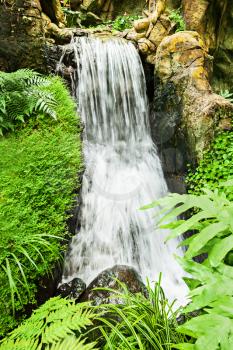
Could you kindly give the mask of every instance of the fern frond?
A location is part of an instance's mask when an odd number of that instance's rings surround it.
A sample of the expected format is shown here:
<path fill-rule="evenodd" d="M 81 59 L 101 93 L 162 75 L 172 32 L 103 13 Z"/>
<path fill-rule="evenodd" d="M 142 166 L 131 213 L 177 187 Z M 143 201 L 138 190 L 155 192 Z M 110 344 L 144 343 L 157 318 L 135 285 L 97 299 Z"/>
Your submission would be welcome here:
<path fill-rule="evenodd" d="M 17 125 L 25 122 L 29 118 L 37 114 L 44 114 L 56 120 L 57 116 L 55 111 L 57 104 L 55 96 L 49 91 L 50 79 L 43 76 L 36 72 L 26 69 L 22 69 L 12 73 L 8 73 L 0 72 L 0 89 L 1 93 L 0 98 L 0 134 L 10 130 L 14 130 Z"/>
<path fill-rule="evenodd" d="M 97 348 L 95 348 L 95 343 L 85 344 L 85 340 L 81 340 L 74 337 L 68 337 L 61 342 L 53 344 L 52 346 L 48 346 L 44 349 L 47 350 L 97 350 Z"/>
<path fill-rule="evenodd" d="M 42 343 L 51 343 L 59 341 L 60 339 L 64 339 L 67 335 L 74 335 L 77 330 L 80 334 L 82 330 L 87 328 L 85 327 L 93 325 L 91 319 L 93 316 L 90 310 L 89 311 L 80 309 L 73 307 L 73 310 L 77 309 L 75 313 L 69 312 L 72 310 L 67 310 L 70 315 L 66 314 L 68 315 L 64 321 L 64 309 L 58 310 L 52 314 L 48 317 L 47 322 L 53 322 L 45 330 L 42 336 Z"/>
<path fill-rule="evenodd" d="M 41 350 L 41 345 L 36 341 L 28 339 L 27 340 L 23 339 L 18 339 L 16 340 L 10 340 L 1 344 L 0 345 L 0 350 Z"/>
<path fill-rule="evenodd" d="M 6 344 L 7 347 L 9 343 L 12 345 L 11 349 L 15 350 L 19 348 L 15 347 L 16 342 L 25 341 L 33 341 L 42 347 L 48 349 L 56 349 L 56 347 L 60 348 L 64 345 L 64 349 L 75 345 L 76 346 L 75 350 L 79 349 L 84 350 L 94 349 L 94 344 L 90 344 L 86 345 L 84 338 L 86 328 L 92 325 L 94 319 L 98 317 L 98 316 L 90 306 L 89 303 L 75 304 L 74 300 L 63 299 L 59 297 L 56 297 L 49 300 L 32 314 L 32 316 L 10 334 L 8 338 L 5 338 L 2 342 L 2 346 L 0 350 L 4 349 L 3 344 Z M 31 350 L 31 346 L 26 349 Z"/>

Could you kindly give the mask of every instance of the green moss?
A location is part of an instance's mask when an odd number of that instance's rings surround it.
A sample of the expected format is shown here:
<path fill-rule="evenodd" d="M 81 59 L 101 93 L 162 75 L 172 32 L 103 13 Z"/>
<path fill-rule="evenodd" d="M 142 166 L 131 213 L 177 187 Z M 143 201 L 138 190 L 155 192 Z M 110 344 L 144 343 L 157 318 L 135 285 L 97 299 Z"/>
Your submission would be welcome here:
<path fill-rule="evenodd" d="M 46 88 L 53 94 L 57 102 L 56 110 L 57 116 L 57 121 L 42 115 L 31 119 L 28 124 L 13 134 L 0 138 L 0 234 L 1 238 L 0 249 L 0 335 L 4 335 L 7 331 L 17 325 L 19 321 L 14 317 L 12 309 L 12 295 L 14 299 L 16 315 L 23 310 L 24 305 L 34 302 L 38 279 L 52 269 L 59 258 L 59 253 L 66 247 L 61 248 L 60 240 L 50 236 L 57 236 L 63 239 L 68 237 L 66 221 L 74 200 L 74 190 L 78 188 L 78 173 L 82 168 L 81 144 L 80 139 L 80 122 L 76 114 L 75 105 L 61 79 L 54 77 L 50 86 Z M 19 265 L 14 258 L 14 254 L 22 266 L 26 279 L 26 284 Z M 49 243 L 48 247 L 40 242 L 40 237 Z M 9 271 L 15 284 L 12 287 Z M 33 261 L 33 262 L 25 255 L 22 247 Z M 32 237 L 39 237 L 32 242 Z"/>
<path fill-rule="evenodd" d="M 189 190 L 189 193 L 197 194 L 198 195 L 202 193 L 202 188 L 208 188 L 213 190 L 219 187 L 222 182 L 229 180 L 233 178 L 233 134 L 232 130 L 227 132 L 224 132 L 218 135 L 215 139 L 210 150 L 205 153 L 199 165 L 196 170 L 190 169 L 187 178 L 186 178 Z M 233 199 L 232 191 L 229 194 L 230 199 Z"/>

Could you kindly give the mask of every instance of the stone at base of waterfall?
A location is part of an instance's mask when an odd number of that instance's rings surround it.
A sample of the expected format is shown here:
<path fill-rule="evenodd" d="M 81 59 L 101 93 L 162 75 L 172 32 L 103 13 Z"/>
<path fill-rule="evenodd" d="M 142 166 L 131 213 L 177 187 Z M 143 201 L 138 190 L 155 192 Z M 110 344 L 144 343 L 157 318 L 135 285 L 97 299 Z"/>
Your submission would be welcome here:
<path fill-rule="evenodd" d="M 122 291 L 121 283 L 123 283 L 131 293 L 143 293 L 145 296 L 147 293 L 146 288 L 141 278 L 135 269 L 129 266 L 123 265 L 115 265 L 114 267 L 106 269 L 102 272 L 93 280 L 79 299 L 79 302 L 92 301 L 94 305 L 98 305 L 103 304 L 112 303 L 116 304 L 122 302 L 120 299 L 115 296 L 113 292 L 104 290 L 93 290 L 96 288 L 109 288 L 115 290 Z"/>
<path fill-rule="evenodd" d="M 67 297 L 71 299 L 78 299 L 83 293 L 86 289 L 86 285 L 82 279 L 78 278 L 74 278 L 73 280 L 67 283 L 61 284 L 57 290 L 56 296 L 57 295 L 59 295 L 64 298 Z"/>

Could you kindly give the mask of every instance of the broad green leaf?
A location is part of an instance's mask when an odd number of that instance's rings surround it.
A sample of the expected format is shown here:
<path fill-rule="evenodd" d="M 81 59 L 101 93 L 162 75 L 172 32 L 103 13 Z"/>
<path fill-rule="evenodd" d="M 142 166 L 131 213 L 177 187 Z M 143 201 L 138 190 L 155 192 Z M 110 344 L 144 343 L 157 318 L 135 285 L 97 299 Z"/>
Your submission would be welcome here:
<path fill-rule="evenodd" d="M 217 267 L 220 264 L 227 254 L 229 252 L 233 249 L 233 235 L 230 235 L 230 236 L 223 239 L 213 247 L 209 254 L 209 260 L 211 264 L 213 267 Z"/>
<path fill-rule="evenodd" d="M 220 222 L 218 223 L 214 223 L 209 225 L 205 228 L 198 234 L 196 234 L 194 238 L 191 242 L 189 246 L 189 248 L 185 255 L 188 259 L 189 259 L 198 255 L 201 248 L 206 245 L 209 241 L 221 232 L 225 231 L 228 227 L 224 222 Z"/>
<path fill-rule="evenodd" d="M 172 238 L 175 238 L 183 234 L 192 228 L 192 226 L 196 224 L 201 220 L 211 218 L 213 217 L 213 214 L 211 212 L 207 212 L 203 211 L 192 216 L 192 217 L 177 228 L 173 230 L 166 240 L 166 241 Z"/>
<path fill-rule="evenodd" d="M 210 314 L 212 315 L 203 315 L 196 317 L 192 318 L 191 320 L 187 322 L 183 325 L 178 327 L 178 331 L 182 333 L 186 334 L 198 339 L 196 343 L 194 349 L 201 350 L 207 349 L 210 350 L 214 350 L 218 349 L 219 344 L 221 349 L 222 342 L 225 345 L 231 342 L 230 336 L 233 331 L 233 320 L 227 318 L 220 315 Z"/>
<path fill-rule="evenodd" d="M 208 313 L 213 314 L 211 313 L 218 314 L 231 318 L 233 318 L 233 297 L 231 296 L 224 296 L 213 302 L 208 305 L 211 308 L 206 309 L 205 311 Z"/>

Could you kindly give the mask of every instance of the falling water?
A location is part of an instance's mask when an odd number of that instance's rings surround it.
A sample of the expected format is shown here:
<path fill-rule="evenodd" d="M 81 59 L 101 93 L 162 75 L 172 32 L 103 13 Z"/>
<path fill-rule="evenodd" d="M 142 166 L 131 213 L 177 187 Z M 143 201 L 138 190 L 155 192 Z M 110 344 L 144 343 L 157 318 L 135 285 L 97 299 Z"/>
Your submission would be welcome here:
<path fill-rule="evenodd" d="M 178 242 L 174 241 L 164 244 L 164 231 L 155 228 L 156 210 L 139 211 L 139 208 L 167 194 L 167 187 L 155 146 L 151 140 L 145 79 L 140 58 L 133 44 L 117 39 L 104 42 L 98 39 L 82 37 L 73 41 L 77 70 L 73 75 L 73 86 L 80 114 L 85 124 L 84 147 L 86 169 L 83 180 L 82 191 L 82 205 L 80 221 L 81 227 L 72 241 L 69 254 L 66 259 L 64 277 L 66 281 L 78 276 L 88 283 L 101 271 L 116 264 L 123 264 L 134 266 L 145 280 L 148 276 L 150 281 L 156 281 L 161 271 L 163 275 L 163 286 L 166 293 L 171 299 L 177 298 L 182 304 L 186 291 L 182 278 L 183 272 L 173 257 Z"/>

